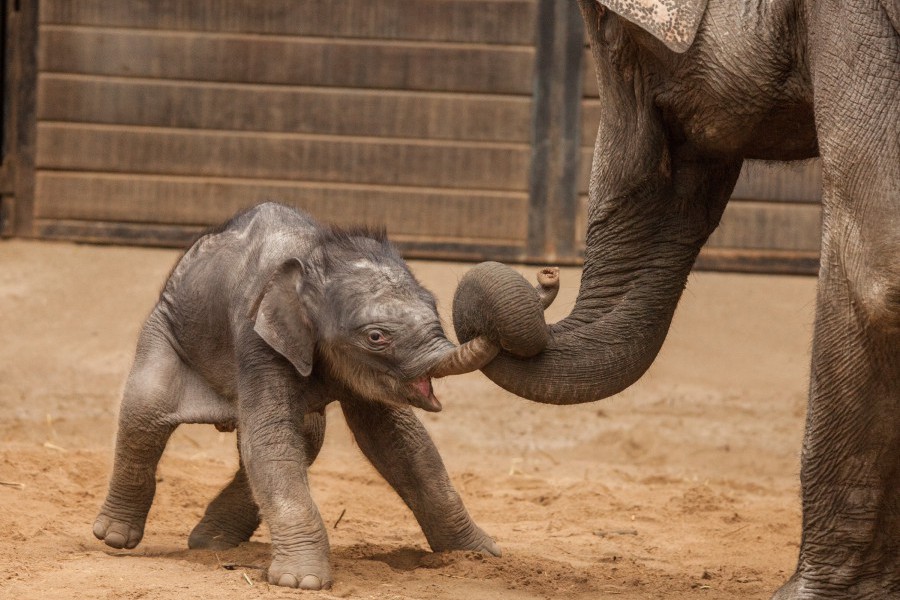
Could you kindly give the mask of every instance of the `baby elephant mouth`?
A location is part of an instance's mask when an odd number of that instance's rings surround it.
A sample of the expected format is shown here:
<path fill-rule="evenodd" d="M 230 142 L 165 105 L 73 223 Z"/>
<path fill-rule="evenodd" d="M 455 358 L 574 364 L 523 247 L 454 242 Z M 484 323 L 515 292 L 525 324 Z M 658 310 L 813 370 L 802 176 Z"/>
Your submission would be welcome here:
<path fill-rule="evenodd" d="M 434 395 L 431 379 L 472 372 L 481 368 L 491 361 L 499 351 L 499 347 L 483 336 L 479 336 L 466 343 L 447 352 L 430 370 L 428 374 L 412 381 L 407 384 L 411 389 L 408 399 L 409 403 L 414 406 L 430 412 L 438 412 L 442 410 L 442 406 L 439 400 Z"/>
<path fill-rule="evenodd" d="M 430 412 L 438 412 L 442 410 L 442 406 L 440 402 L 434 394 L 430 377 L 426 376 L 413 381 L 408 384 L 412 389 L 408 399 L 412 405 Z"/>

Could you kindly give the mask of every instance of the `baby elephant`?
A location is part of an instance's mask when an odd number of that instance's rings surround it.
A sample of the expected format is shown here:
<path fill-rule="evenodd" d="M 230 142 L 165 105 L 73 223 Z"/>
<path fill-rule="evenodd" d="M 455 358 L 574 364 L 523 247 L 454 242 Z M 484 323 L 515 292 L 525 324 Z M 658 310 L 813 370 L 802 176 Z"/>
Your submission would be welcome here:
<path fill-rule="evenodd" d="M 332 582 L 327 534 L 308 487 L 307 471 L 322 446 L 325 422 L 324 406 L 338 399 L 359 447 L 415 514 L 433 551 L 471 549 L 499 556 L 498 546 L 473 522 L 448 477 L 439 454 L 411 407 L 437 412 L 442 408 L 432 391 L 431 378 L 475 370 L 492 360 L 499 348 L 480 337 L 458 348 L 445 338 L 431 293 L 422 288 L 384 236 L 326 228 L 299 211 L 269 202 L 241 214 L 195 243 L 177 263 L 141 333 L 121 406 L 113 472 L 109 492 L 92 529 L 95 536 L 114 548 L 133 548 L 140 542 L 155 490 L 155 469 L 171 432 L 181 423 L 210 423 L 222 429 L 237 429 L 240 467 L 232 480 L 212 502 L 189 537 L 190 548 L 225 549 L 247 541 L 264 518 L 270 528 L 273 554 L 267 577 L 272 584 L 309 589 L 328 588 Z"/>

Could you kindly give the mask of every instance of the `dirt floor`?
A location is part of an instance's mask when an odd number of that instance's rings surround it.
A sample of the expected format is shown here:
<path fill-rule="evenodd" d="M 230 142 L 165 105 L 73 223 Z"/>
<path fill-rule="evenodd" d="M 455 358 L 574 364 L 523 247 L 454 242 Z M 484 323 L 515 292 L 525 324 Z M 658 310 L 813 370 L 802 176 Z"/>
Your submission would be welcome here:
<path fill-rule="evenodd" d="M 453 479 L 474 518 L 503 547 L 503 558 L 486 558 L 474 553 L 431 554 L 410 512 L 359 453 L 337 407 L 329 407 L 327 441 L 311 474 L 311 486 L 331 538 L 335 585 L 331 592 L 298 592 L 265 584 L 269 547 L 265 526 L 247 545 L 225 552 L 187 551 L 186 539 L 206 505 L 236 469 L 235 437 L 208 426 L 182 426 L 172 438 L 159 470 L 157 495 L 142 544 L 132 551 L 114 551 L 92 538 L 91 525 L 104 496 L 110 470 L 118 397 L 131 362 L 137 332 L 178 252 L 6 240 L 0 244 L 0 546 L 0 597 L 27 600 L 53 598 L 167 599 L 196 597 L 241 598 L 486 599 L 581 598 L 766 599 L 793 570 L 799 541 L 799 467 L 814 300 L 815 279 L 698 273 L 692 276 L 661 355 L 646 376 L 628 391 L 604 402 L 572 407 L 543 406 L 513 397 L 478 373 L 435 382 L 444 412 L 421 415 L 441 451 Z M 411 265 L 424 284 L 437 293 L 446 316 L 455 283 L 470 265 L 416 261 Z M 579 282 L 578 269 L 563 269 L 562 292 L 550 312 L 555 321 L 572 306 Z"/>

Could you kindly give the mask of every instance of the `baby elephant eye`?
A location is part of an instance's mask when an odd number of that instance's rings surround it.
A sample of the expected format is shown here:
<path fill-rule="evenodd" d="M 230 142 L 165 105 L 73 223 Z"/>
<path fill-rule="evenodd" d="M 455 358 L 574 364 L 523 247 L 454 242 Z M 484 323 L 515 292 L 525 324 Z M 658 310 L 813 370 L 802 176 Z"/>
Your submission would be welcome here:
<path fill-rule="evenodd" d="M 387 335 L 381 331 L 373 329 L 368 331 L 366 334 L 366 338 L 370 345 L 377 349 L 381 349 L 387 346 L 390 342 L 390 341 Z"/>

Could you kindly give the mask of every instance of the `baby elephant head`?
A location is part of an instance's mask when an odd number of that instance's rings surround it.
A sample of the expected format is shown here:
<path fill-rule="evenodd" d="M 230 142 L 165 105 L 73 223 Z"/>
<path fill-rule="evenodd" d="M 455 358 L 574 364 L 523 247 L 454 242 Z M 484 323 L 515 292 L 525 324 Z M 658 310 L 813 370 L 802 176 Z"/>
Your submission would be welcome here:
<path fill-rule="evenodd" d="M 282 264 L 271 277 L 260 298 L 255 316 L 254 330 L 271 347 L 290 361 L 300 374 L 307 377 L 315 372 L 366 399 L 396 405 L 410 405 L 434 412 L 441 410 L 441 405 L 432 391 L 431 378 L 474 371 L 489 363 L 500 349 L 485 338 L 476 338 L 457 348 L 446 338 L 438 316 L 433 296 L 418 283 L 400 257 L 385 241 L 368 238 L 350 238 L 335 246 L 324 245 L 304 260 L 291 259 Z"/>

